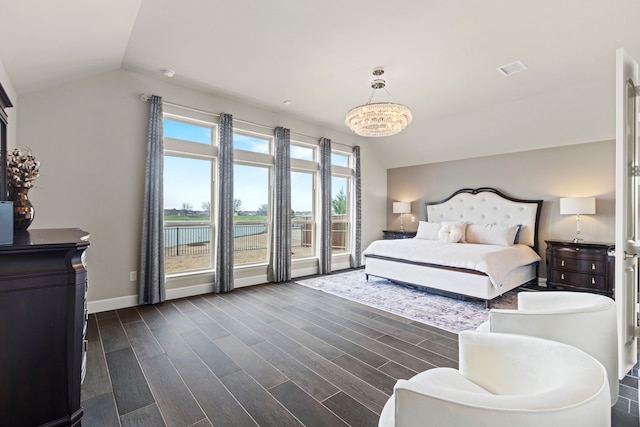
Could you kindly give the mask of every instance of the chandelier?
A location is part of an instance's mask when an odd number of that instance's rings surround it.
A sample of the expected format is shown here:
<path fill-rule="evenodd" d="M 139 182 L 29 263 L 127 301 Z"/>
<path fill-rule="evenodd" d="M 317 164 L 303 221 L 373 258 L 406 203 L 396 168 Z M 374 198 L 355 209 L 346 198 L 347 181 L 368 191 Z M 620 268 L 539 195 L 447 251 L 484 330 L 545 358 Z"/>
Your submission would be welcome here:
<path fill-rule="evenodd" d="M 380 137 L 393 135 L 403 130 L 412 120 L 412 114 L 408 107 L 396 102 L 388 102 L 372 103 L 372 101 L 375 91 L 379 89 L 384 89 L 391 98 L 396 101 L 385 87 L 385 80 L 380 78 L 384 73 L 383 67 L 378 67 L 373 70 L 374 79 L 370 85 L 373 89 L 367 103 L 354 108 L 347 113 L 345 123 L 352 131 L 361 136 L 370 137 Z"/>

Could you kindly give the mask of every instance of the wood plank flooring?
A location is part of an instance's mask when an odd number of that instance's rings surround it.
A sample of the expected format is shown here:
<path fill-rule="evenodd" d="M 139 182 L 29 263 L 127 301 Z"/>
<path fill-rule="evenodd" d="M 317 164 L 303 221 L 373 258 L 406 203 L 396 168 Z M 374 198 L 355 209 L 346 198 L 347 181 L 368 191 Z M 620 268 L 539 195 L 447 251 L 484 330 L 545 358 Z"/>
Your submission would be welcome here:
<path fill-rule="evenodd" d="M 458 342 L 455 334 L 292 283 L 262 285 L 239 289 L 227 294 L 211 294 L 170 301 L 154 306 L 143 306 L 91 315 L 89 320 L 88 369 L 82 392 L 84 427 L 147 426 L 376 426 L 380 412 L 397 380 L 437 366 L 457 367 Z M 638 426 L 638 374 L 636 370 L 621 382 L 620 398 L 612 414 L 612 426 Z"/>

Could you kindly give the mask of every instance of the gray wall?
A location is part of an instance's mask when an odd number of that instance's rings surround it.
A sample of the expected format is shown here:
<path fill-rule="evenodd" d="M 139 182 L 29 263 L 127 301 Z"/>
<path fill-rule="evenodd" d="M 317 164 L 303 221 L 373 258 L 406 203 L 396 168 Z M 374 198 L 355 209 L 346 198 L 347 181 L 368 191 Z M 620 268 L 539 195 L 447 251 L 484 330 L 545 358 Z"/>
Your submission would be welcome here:
<path fill-rule="evenodd" d="M 415 230 L 419 220 L 424 220 L 424 202 L 441 200 L 460 188 L 494 187 L 508 195 L 519 198 L 544 200 L 541 217 L 539 235 L 539 244 L 543 260 L 540 275 L 545 278 L 544 257 L 545 239 L 572 239 L 575 233 L 575 215 L 559 215 L 559 197 L 596 196 L 596 215 L 581 215 L 581 230 L 586 241 L 614 242 L 615 218 L 615 141 L 604 141 L 516 153 L 406 167 L 387 169 L 387 226 L 390 230 L 399 228 L 399 215 L 392 213 L 392 201 L 412 201 L 412 214 L 405 215 L 405 229 Z M 415 222 L 410 222 L 413 215 Z"/>

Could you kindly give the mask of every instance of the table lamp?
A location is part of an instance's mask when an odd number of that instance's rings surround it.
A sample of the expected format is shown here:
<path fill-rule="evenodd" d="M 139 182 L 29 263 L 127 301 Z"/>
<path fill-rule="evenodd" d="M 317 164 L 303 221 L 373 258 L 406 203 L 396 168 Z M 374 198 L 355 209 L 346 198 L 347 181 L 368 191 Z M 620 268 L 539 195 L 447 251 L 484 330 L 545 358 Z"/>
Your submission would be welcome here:
<path fill-rule="evenodd" d="M 400 214 L 400 231 L 404 233 L 403 215 L 406 213 L 410 213 L 411 211 L 411 203 L 409 202 L 394 202 L 393 205 L 393 213 L 396 214 Z"/>
<path fill-rule="evenodd" d="M 560 198 L 560 215 L 571 214 L 576 214 L 576 234 L 572 242 L 585 242 L 581 235 L 580 226 L 580 214 L 596 214 L 595 204 L 596 206 L 595 197 L 573 197 L 569 198 Z"/>

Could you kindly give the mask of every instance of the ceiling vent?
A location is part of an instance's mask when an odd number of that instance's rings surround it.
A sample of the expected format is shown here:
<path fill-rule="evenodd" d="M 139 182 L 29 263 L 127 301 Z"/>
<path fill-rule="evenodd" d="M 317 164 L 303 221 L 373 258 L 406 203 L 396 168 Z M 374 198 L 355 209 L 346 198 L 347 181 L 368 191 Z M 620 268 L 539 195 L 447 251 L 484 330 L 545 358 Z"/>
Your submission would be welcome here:
<path fill-rule="evenodd" d="M 509 76 L 516 73 L 523 71 L 527 69 L 527 66 L 521 61 L 517 61 L 512 63 L 498 67 L 497 70 L 504 76 Z"/>

